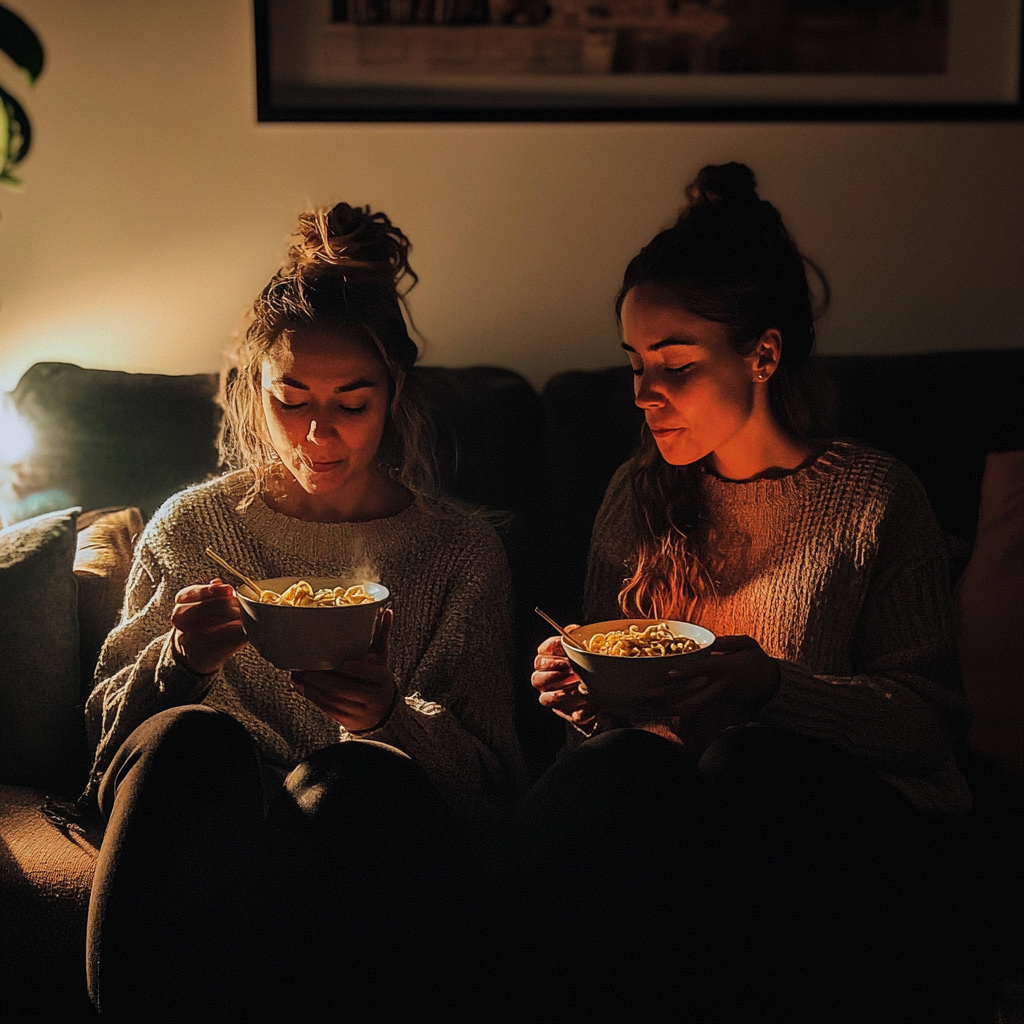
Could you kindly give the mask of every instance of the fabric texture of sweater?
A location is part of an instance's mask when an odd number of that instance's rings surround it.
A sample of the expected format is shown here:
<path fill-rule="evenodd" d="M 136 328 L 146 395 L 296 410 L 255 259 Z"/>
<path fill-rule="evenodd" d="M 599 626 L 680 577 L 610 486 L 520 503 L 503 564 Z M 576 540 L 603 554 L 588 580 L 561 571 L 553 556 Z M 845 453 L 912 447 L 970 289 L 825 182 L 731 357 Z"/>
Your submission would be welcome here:
<path fill-rule="evenodd" d="M 953 762 L 952 743 L 965 731 L 970 712 L 957 674 L 946 543 L 918 478 L 898 460 L 857 443 L 834 441 L 812 462 L 788 474 L 745 482 L 729 482 L 704 469 L 700 482 L 719 554 L 714 594 L 680 614 L 720 635 L 749 634 L 780 664 L 781 685 L 777 696 L 757 714 L 752 724 L 778 727 L 821 739 L 855 755 L 899 789 L 915 806 L 928 813 L 960 814 L 971 806 L 968 786 Z M 584 611 L 586 622 L 622 617 L 617 598 L 637 547 L 630 507 L 630 461 L 612 478 L 593 530 Z"/>
<path fill-rule="evenodd" d="M 490 818 L 508 808 L 524 785 L 525 771 L 514 728 L 508 566 L 499 538 L 481 515 L 423 497 L 390 518 L 358 523 L 319 523 L 296 520 L 271 510 L 259 497 L 242 512 L 236 508 L 249 480 L 242 471 L 188 489 L 169 499 L 148 524 L 138 543 L 120 623 L 105 642 L 96 671 L 97 684 L 86 705 L 86 720 L 95 758 L 86 798 L 92 796 L 117 749 L 140 723 L 165 708 L 200 702 L 233 715 L 250 732 L 263 763 L 281 777 L 313 751 L 352 738 L 346 729 L 292 690 L 289 673 L 275 668 L 247 645 L 214 675 L 196 675 L 174 660 L 169 619 L 176 593 L 185 586 L 207 582 L 220 572 L 204 552 L 208 544 L 239 569 L 257 579 L 290 576 L 347 576 L 380 581 L 390 589 L 394 618 L 388 658 L 402 697 L 383 727 L 362 736 L 398 747 L 420 764 L 454 811 L 463 819 Z"/>

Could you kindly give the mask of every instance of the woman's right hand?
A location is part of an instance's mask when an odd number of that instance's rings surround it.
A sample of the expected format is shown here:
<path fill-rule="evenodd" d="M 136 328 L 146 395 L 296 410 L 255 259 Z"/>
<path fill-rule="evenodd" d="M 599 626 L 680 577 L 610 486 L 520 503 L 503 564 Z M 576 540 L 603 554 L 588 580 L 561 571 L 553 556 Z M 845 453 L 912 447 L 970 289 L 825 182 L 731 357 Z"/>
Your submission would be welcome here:
<path fill-rule="evenodd" d="M 210 584 L 185 587 L 177 593 L 171 617 L 174 650 L 189 669 L 199 674 L 209 674 L 217 671 L 248 642 L 242 626 L 241 608 L 233 588 L 215 578 Z"/>
<path fill-rule="evenodd" d="M 592 734 L 612 724 L 609 718 L 590 704 L 581 690 L 582 682 L 564 653 L 560 636 L 553 636 L 544 641 L 538 648 L 531 683 L 539 692 L 540 703 L 588 734 Z M 578 627 L 569 625 L 568 630 Z"/>

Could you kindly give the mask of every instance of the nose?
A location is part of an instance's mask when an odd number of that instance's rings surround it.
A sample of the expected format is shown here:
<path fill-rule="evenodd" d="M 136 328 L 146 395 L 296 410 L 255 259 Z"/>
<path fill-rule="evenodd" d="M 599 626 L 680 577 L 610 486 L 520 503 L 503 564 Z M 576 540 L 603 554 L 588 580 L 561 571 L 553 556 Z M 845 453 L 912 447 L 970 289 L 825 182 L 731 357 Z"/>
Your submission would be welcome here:
<path fill-rule="evenodd" d="M 332 432 L 327 424 L 318 424 L 317 419 L 311 419 L 309 429 L 305 439 L 309 442 L 315 445 L 321 446 L 327 443 L 329 439 L 328 435 Z"/>
<path fill-rule="evenodd" d="M 640 375 L 634 377 L 635 403 L 641 409 L 650 409 L 659 408 L 665 405 L 665 400 L 656 385 L 655 375 L 648 369 Z"/>

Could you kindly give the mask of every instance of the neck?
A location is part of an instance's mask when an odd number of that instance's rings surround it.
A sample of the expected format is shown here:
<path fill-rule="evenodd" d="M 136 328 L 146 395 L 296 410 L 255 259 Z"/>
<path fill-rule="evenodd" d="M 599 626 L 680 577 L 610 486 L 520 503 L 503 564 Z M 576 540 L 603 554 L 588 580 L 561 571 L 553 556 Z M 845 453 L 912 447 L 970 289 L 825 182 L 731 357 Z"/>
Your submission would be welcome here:
<path fill-rule="evenodd" d="M 344 488 L 328 493 L 311 493 L 302 488 L 291 474 L 281 470 L 262 494 L 264 501 L 272 510 L 302 521 L 327 523 L 360 522 L 390 517 L 407 508 L 412 501 L 412 496 L 404 487 L 378 470 L 373 470 L 360 480 L 347 480 Z"/>
<path fill-rule="evenodd" d="M 751 418 L 740 431 L 710 455 L 711 466 L 715 473 L 726 480 L 741 482 L 796 469 L 806 462 L 813 452 L 813 446 L 807 441 L 787 433 L 766 411 L 761 415 Z"/>

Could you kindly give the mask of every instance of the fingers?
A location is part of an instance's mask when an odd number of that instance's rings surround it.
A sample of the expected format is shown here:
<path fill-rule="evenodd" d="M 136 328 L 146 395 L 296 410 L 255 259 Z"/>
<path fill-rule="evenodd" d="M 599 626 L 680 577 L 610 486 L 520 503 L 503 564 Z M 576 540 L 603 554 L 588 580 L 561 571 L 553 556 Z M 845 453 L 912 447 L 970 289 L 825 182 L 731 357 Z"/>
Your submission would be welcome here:
<path fill-rule="evenodd" d="M 577 690 L 559 690 L 550 691 L 540 694 L 539 701 L 543 706 L 553 710 L 558 710 L 569 712 L 580 710 L 587 710 L 593 714 L 593 707 Z"/>
<path fill-rule="evenodd" d="M 366 659 L 344 661 L 333 671 L 309 671 L 293 673 L 293 678 L 298 678 L 306 685 L 329 689 L 336 692 L 358 694 L 364 691 L 386 688 L 392 677 L 388 666 Z"/>
<path fill-rule="evenodd" d="M 215 579 L 211 584 L 185 587 L 176 594 L 174 606 L 172 610 L 172 622 L 179 628 L 185 628 L 189 625 L 203 622 L 241 618 L 241 609 L 233 588 Z"/>
<path fill-rule="evenodd" d="M 531 683 L 534 688 L 543 692 L 578 686 L 580 680 L 572 664 L 564 653 L 560 636 L 553 636 L 544 641 L 538 648 L 538 652 L 534 660 L 534 671 L 531 677 Z"/>
<path fill-rule="evenodd" d="M 565 668 L 556 669 L 541 671 L 535 671 L 531 677 L 531 683 L 534 688 L 542 692 L 559 690 L 578 686 L 581 681 L 577 674 Z"/>
<path fill-rule="evenodd" d="M 717 637 L 708 650 L 710 658 L 681 658 L 666 674 L 666 679 L 676 679 L 693 678 L 703 675 L 714 675 L 725 671 L 726 662 L 718 660 L 727 655 L 744 654 L 761 651 L 760 645 L 752 638 L 746 635 L 726 635 Z"/>
<path fill-rule="evenodd" d="M 181 589 L 176 596 L 175 601 L 182 603 L 193 603 L 200 602 L 214 598 L 222 598 L 229 597 L 236 600 L 234 588 L 215 577 L 208 585 L 191 585 Z"/>
<path fill-rule="evenodd" d="M 328 715 L 338 720 L 350 719 L 354 718 L 379 720 L 383 712 L 383 705 L 376 701 L 355 699 L 350 695 L 340 694 L 335 690 L 310 683 L 294 682 L 293 687 L 299 695 L 322 710 Z"/>
<path fill-rule="evenodd" d="M 171 612 L 170 621 L 177 628 L 185 632 L 213 628 L 225 623 L 232 622 L 241 623 L 241 614 L 237 604 L 225 599 L 210 599 L 199 603 L 176 604 Z"/>
<path fill-rule="evenodd" d="M 561 636 L 555 635 L 547 639 L 538 646 L 538 655 L 545 656 L 555 656 L 564 657 L 564 653 Z M 577 624 L 573 624 L 566 627 L 567 633 L 579 628 Z"/>
<path fill-rule="evenodd" d="M 292 685 L 295 692 L 316 706 L 323 712 L 349 729 L 358 731 L 374 727 L 385 716 L 396 698 L 395 685 L 388 672 L 387 678 L 363 683 L 336 672 L 305 671 L 292 673 Z"/>
<path fill-rule="evenodd" d="M 726 635 L 718 636 L 709 648 L 710 652 L 731 653 L 746 650 L 759 646 L 751 636 L 742 635 Z"/>

